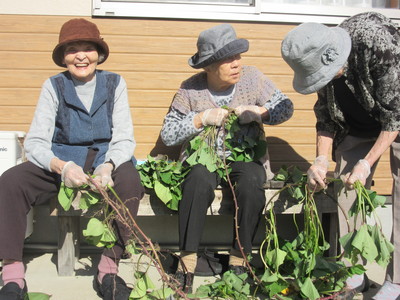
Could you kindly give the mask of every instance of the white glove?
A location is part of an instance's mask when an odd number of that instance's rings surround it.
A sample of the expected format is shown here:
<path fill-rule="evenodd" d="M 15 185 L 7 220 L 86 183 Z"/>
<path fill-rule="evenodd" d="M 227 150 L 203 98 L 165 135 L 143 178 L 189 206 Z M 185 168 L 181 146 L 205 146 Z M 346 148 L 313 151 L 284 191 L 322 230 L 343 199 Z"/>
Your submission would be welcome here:
<path fill-rule="evenodd" d="M 221 126 L 223 121 L 229 113 L 228 110 L 221 108 L 211 108 L 213 109 L 208 109 L 203 112 L 201 116 L 201 121 L 204 127 L 205 126 L 210 125 Z"/>
<path fill-rule="evenodd" d="M 110 163 L 104 163 L 97 166 L 93 173 L 94 177 L 93 180 L 98 183 L 101 187 L 106 188 L 108 184 L 108 186 L 113 187 L 114 183 L 111 176 L 113 169 L 113 165 Z"/>
<path fill-rule="evenodd" d="M 259 106 L 253 105 L 241 105 L 237 107 L 236 107 L 234 111 L 236 115 L 237 115 L 239 119 L 239 123 L 243 124 L 247 124 L 253 121 L 255 121 L 261 124 L 262 122 L 262 116 L 261 118 L 262 111 Z"/>
<path fill-rule="evenodd" d="M 307 174 L 307 179 L 308 185 L 311 190 L 313 190 L 317 191 L 326 187 L 325 182 L 326 176 L 328 169 L 329 163 L 327 157 L 323 155 L 321 155 L 316 158 L 312 166 L 308 169 Z"/>
<path fill-rule="evenodd" d="M 61 173 L 61 179 L 67 187 L 74 188 L 79 187 L 87 183 L 88 181 L 88 175 L 86 175 L 83 171 L 82 167 L 81 167 L 77 165 L 72 161 L 68 161 L 64 166 Z"/>
<path fill-rule="evenodd" d="M 344 178 L 344 182 L 347 188 L 349 189 L 353 189 L 353 185 L 358 179 L 364 186 L 365 184 L 367 179 L 371 172 L 371 167 L 367 160 L 362 159 L 357 162 L 357 163 L 352 170 L 351 173 L 347 173 Z"/>

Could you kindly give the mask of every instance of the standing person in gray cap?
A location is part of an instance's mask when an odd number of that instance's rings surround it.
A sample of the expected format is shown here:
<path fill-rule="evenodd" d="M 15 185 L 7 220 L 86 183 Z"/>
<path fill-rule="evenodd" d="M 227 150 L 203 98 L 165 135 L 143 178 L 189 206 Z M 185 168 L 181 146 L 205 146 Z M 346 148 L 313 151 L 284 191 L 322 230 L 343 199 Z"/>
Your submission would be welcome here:
<path fill-rule="evenodd" d="M 183 145 L 202 132 L 205 126 L 214 125 L 220 128 L 229 112 L 221 106 L 232 108 L 244 128 L 254 121 L 260 124 L 276 125 L 288 120 L 293 114 L 293 103 L 264 75 L 256 67 L 242 66 L 241 53 L 248 51 L 249 45 L 248 40 L 237 38 L 234 28 L 228 24 L 222 24 L 200 32 L 197 43 L 197 53 L 190 58 L 188 62 L 191 67 L 203 70 L 183 82 L 175 95 L 169 111 L 165 118 L 161 133 L 162 140 L 167 146 Z M 183 194 L 179 209 L 179 245 L 181 252 L 181 261 L 175 275 L 185 292 L 191 291 L 194 271 L 197 263 L 197 254 L 205 222 L 206 213 L 214 198 L 214 191 L 218 184 L 224 184 L 216 172 L 210 172 L 203 165 L 199 164 L 192 167 L 182 186 Z M 230 178 L 235 188 L 239 209 L 239 237 L 245 253 L 251 253 L 252 241 L 266 201 L 263 185 L 272 172 L 264 166 L 269 164 L 268 160 L 248 162 L 232 162 L 231 167 Z M 233 240 L 229 261 L 230 269 L 239 274 L 247 271 L 237 241 Z M 216 143 L 217 153 L 223 153 L 222 129 Z"/>
<path fill-rule="evenodd" d="M 133 153 L 135 146 L 131 116 L 129 107 L 126 82 L 120 75 L 97 69 L 98 65 L 106 61 L 109 54 L 108 44 L 101 37 L 97 25 L 84 19 L 73 19 L 66 22 L 60 30 L 59 42 L 54 48 L 52 57 L 55 64 L 66 70 L 46 80 L 43 85 L 31 126 L 24 143 L 27 161 L 4 172 L 0 178 L 0 258 L 3 262 L 2 277 L 4 284 L 0 291 L 0 300 L 26 300 L 27 286 L 25 279 L 25 269 L 22 261 L 24 238 L 26 227 L 26 215 L 33 206 L 47 203 L 51 199 L 57 196 L 62 181 L 67 187 L 76 188 L 90 183 L 88 173 L 94 176 L 93 180 L 101 187 L 113 186 L 120 199 L 124 203 L 123 212 L 129 211 L 132 216 L 136 216 L 140 200 L 145 193 L 139 175 L 133 163 Z M 131 236 L 130 229 L 118 219 L 112 221 L 117 240 L 114 246 L 103 251 L 94 281 L 98 293 L 104 300 L 128 300 L 131 290 L 122 278 L 118 276 L 118 263 L 125 251 L 125 247 Z M 110 195 L 110 201 L 118 202 L 115 196 Z"/>
<path fill-rule="evenodd" d="M 284 59 L 294 71 L 293 87 L 298 93 L 307 94 L 317 92 L 318 98 L 314 108 L 317 119 L 317 157 L 307 173 L 309 186 L 314 189 L 325 188 L 329 151 L 332 147 L 333 159 L 336 163 L 335 177 L 342 177 L 348 189 L 353 189 L 354 182 L 358 180 L 370 189 L 373 173 L 381 156 L 390 146 L 390 161 L 393 178 L 393 224 L 392 239 L 395 249 L 392 260 L 387 269 L 386 279 L 382 287 L 372 299 L 400 299 L 400 181 L 399 176 L 400 160 L 400 140 L 399 136 L 400 122 L 400 34 L 397 27 L 391 20 L 380 14 L 373 12 L 367 12 L 348 18 L 337 27 L 329 27 L 315 23 L 304 23 L 290 31 L 282 42 L 281 52 Z M 368 289 L 368 280 L 362 275 L 354 275 L 347 280 L 347 290 L 342 299 L 351 299 L 353 294 Z M 348 211 L 355 200 L 355 190 L 346 196 L 341 189 L 338 200 L 344 211 Z M 339 213 L 340 237 L 348 232 L 347 224 L 344 215 Z"/>

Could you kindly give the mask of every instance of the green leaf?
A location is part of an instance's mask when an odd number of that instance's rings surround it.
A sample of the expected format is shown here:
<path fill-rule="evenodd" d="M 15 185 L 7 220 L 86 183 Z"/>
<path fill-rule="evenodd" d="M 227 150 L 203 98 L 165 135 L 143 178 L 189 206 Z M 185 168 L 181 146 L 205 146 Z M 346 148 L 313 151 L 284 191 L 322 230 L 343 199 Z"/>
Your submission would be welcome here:
<path fill-rule="evenodd" d="M 30 292 L 26 294 L 25 299 L 26 300 L 46 300 L 50 299 L 51 295 L 46 294 L 42 293 L 34 292 Z"/>
<path fill-rule="evenodd" d="M 299 284 L 301 293 L 306 297 L 306 299 L 314 300 L 320 298 L 320 296 L 318 292 L 313 283 L 309 277 L 307 277 L 304 281 L 304 282 Z"/>
<path fill-rule="evenodd" d="M 81 191 L 81 196 L 79 208 L 84 209 L 86 209 L 95 204 L 99 202 L 101 198 L 100 194 L 92 192 L 93 191 Z"/>
<path fill-rule="evenodd" d="M 304 194 L 301 188 L 302 187 L 298 187 L 294 188 L 294 189 L 292 193 L 292 198 L 293 196 L 296 200 L 300 200 L 304 198 Z"/>
<path fill-rule="evenodd" d="M 386 201 L 386 197 L 381 195 L 379 195 L 374 191 L 368 191 L 368 194 L 371 201 L 373 205 L 373 208 L 382 207 L 384 207 Z"/>
<path fill-rule="evenodd" d="M 394 250 L 394 246 L 389 242 L 378 227 L 377 225 L 371 227 L 371 235 L 374 241 L 378 251 L 378 256 L 376 257 L 376 261 L 381 267 L 385 268 L 389 263 L 391 258 L 391 254 Z"/>
<path fill-rule="evenodd" d="M 129 297 L 133 299 L 140 299 L 145 296 L 147 291 L 145 283 L 143 278 L 140 278 L 136 280 L 134 288 L 133 288 Z"/>
<path fill-rule="evenodd" d="M 284 261 L 287 254 L 286 252 L 278 248 L 266 252 L 266 258 L 270 263 L 270 265 L 275 269 L 273 270 L 278 271 L 279 266 L 281 266 Z"/>
<path fill-rule="evenodd" d="M 294 168 L 291 175 L 293 183 L 297 184 L 301 183 L 304 179 L 304 175 L 303 173 L 298 167 L 294 167 Z"/>
<path fill-rule="evenodd" d="M 116 241 L 116 237 L 113 231 L 108 226 L 104 224 L 104 232 L 102 236 L 101 241 L 105 242 L 106 243 L 112 243 Z"/>
<path fill-rule="evenodd" d="M 210 296 L 211 290 L 211 286 L 209 285 L 201 285 L 196 291 L 196 296 L 200 298 L 205 298 L 209 296 Z"/>
<path fill-rule="evenodd" d="M 172 177 L 173 173 L 169 171 L 166 170 L 171 169 L 167 167 L 163 170 L 164 171 L 159 173 L 160 180 L 165 184 L 167 184 L 167 185 L 172 183 Z"/>
<path fill-rule="evenodd" d="M 178 198 L 173 196 L 173 198 L 171 200 L 167 205 L 168 208 L 175 211 L 178 211 L 179 205 L 179 203 L 181 196 L 178 200 Z"/>
<path fill-rule="evenodd" d="M 248 276 L 246 273 L 239 275 L 237 275 L 232 272 L 228 271 L 223 274 L 223 279 L 228 285 L 229 286 L 236 291 L 247 294 L 247 296 L 250 292 L 250 286 L 246 281 L 246 280 Z"/>
<path fill-rule="evenodd" d="M 285 168 L 280 168 L 278 172 L 275 175 L 274 179 L 280 181 L 287 181 L 288 177 L 289 179 L 289 174 Z"/>
<path fill-rule="evenodd" d="M 360 251 L 362 256 L 370 262 L 373 262 L 378 255 L 378 251 L 375 244 L 374 240 L 373 240 L 368 231 L 368 229 L 367 224 L 363 224 L 357 232 L 352 241 L 351 245 Z"/>
<path fill-rule="evenodd" d="M 154 189 L 157 196 L 160 200 L 166 204 L 167 203 L 172 200 L 172 196 L 169 188 L 160 182 L 158 181 L 157 180 L 154 184 Z"/>
<path fill-rule="evenodd" d="M 58 195 L 58 200 L 62 208 L 66 211 L 68 211 L 70 208 L 75 197 L 75 190 L 71 188 L 65 186 L 64 182 L 62 182 L 60 188 Z"/>
<path fill-rule="evenodd" d="M 167 299 L 175 292 L 170 288 L 164 287 L 159 289 L 158 289 L 151 292 L 150 295 L 155 298 L 158 299 Z"/>
<path fill-rule="evenodd" d="M 279 278 L 278 274 L 270 272 L 272 271 L 268 269 L 265 269 L 264 273 L 260 280 L 264 282 L 269 284 L 270 283 L 275 282 L 279 280 Z"/>
<path fill-rule="evenodd" d="M 135 255 L 139 254 L 140 252 L 140 248 L 136 247 L 135 243 L 134 241 L 130 241 L 126 246 L 125 250 L 129 253 Z"/>
<path fill-rule="evenodd" d="M 265 286 L 265 287 L 269 293 L 269 297 L 271 297 L 271 298 L 275 295 L 279 294 L 280 293 L 284 290 L 289 287 L 289 285 L 286 281 L 282 280 L 281 280 L 274 282 Z M 280 295 L 279 298 L 280 299 L 287 299 Z"/>
<path fill-rule="evenodd" d="M 83 235 L 86 236 L 102 236 L 105 230 L 105 228 L 102 222 L 96 218 L 91 218 L 88 223 L 87 226 L 86 230 L 83 230 Z"/>
<path fill-rule="evenodd" d="M 187 156 L 186 162 L 191 166 L 193 166 L 197 164 L 197 159 L 198 155 L 196 151 L 195 153 L 191 154 L 188 158 Z"/>

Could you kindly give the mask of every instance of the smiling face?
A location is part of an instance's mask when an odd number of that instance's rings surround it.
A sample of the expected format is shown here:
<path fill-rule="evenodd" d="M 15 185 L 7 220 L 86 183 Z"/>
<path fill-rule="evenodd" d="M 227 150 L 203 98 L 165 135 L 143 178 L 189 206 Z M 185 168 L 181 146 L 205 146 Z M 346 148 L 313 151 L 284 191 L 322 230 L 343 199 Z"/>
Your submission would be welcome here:
<path fill-rule="evenodd" d="M 70 43 L 65 46 L 63 62 L 66 66 L 71 75 L 76 79 L 83 82 L 88 82 L 92 80 L 95 74 L 95 72 L 99 59 L 99 54 L 97 48 L 95 44 L 90 42 L 73 42 L 75 43 Z"/>
<path fill-rule="evenodd" d="M 232 85 L 237 83 L 240 79 L 241 72 L 242 68 L 241 59 L 241 55 L 237 54 L 222 61 L 217 62 L 205 68 L 205 70 L 207 73 L 207 82 L 209 88 L 215 91 L 223 91 L 228 89 Z"/>

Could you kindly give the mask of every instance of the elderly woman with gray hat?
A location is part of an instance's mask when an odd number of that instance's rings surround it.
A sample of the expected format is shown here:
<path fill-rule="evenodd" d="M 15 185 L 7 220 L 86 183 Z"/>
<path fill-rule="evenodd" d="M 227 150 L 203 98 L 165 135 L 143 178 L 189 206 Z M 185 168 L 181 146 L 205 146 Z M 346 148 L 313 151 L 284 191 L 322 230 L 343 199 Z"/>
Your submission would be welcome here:
<path fill-rule="evenodd" d="M 314 108 L 317 119 L 317 157 L 307 173 L 309 185 L 315 189 L 325 188 L 325 181 L 328 168 L 328 153 L 332 147 L 333 159 L 336 163 L 335 177 L 343 179 L 347 188 L 351 189 L 357 179 L 369 189 L 377 163 L 384 151 L 390 147 L 390 161 L 393 178 L 393 225 L 392 238 L 395 248 L 392 260 L 387 269 L 387 278 L 380 290 L 372 299 L 400 299 L 400 181 L 398 171 L 400 167 L 400 139 L 399 135 L 400 123 L 400 35 L 397 25 L 383 15 L 373 12 L 367 12 L 350 17 L 336 27 L 329 27 L 315 23 L 304 23 L 290 31 L 282 42 L 281 52 L 284 59 L 294 71 L 293 87 L 298 93 L 307 94 L 317 92 L 318 98 Z M 344 293 L 342 299 L 351 299 L 353 294 L 368 289 L 368 279 L 362 275 L 353 275 L 347 282 L 348 293 Z M 336 190 L 339 194 L 338 202 L 347 212 L 356 198 L 354 190 L 346 196 L 343 190 L 336 186 Z M 344 216 L 339 213 L 340 237 L 348 232 L 347 224 Z"/>
<path fill-rule="evenodd" d="M 184 144 L 203 131 L 205 126 L 210 125 L 221 126 L 229 111 L 222 106 L 232 108 L 243 127 L 254 121 L 260 124 L 277 125 L 287 120 L 293 115 L 293 106 L 291 101 L 264 75 L 256 67 L 242 66 L 241 53 L 248 51 L 249 44 L 246 39 L 238 39 L 232 25 L 222 24 L 200 32 L 197 43 L 198 52 L 187 61 L 192 68 L 204 70 L 184 81 L 175 95 L 169 111 L 165 118 L 161 133 L 162 140 L 167 146 Z M 181 251 L 181 262 L 175 275 L 186 292 L 191 290 L 194 271 L 197 263 L 197 253 L 202 235 L 207 210 L 214 198 L 214 191 L 222 179 L 215 173 L 210 172 L 203 165 L 199 164 L 192 167 L 183 184 L 183 194 L 179 209 L 179 247 Z M 240 241 L 245 253 L 251 253 L 253 239 L 266 200 L 263 185 L 271 171 L 266 170 L 262 162 L 255 161 L 251 162 L 233 162 L 231 166 L 230 179 L 234 185 L 239 208 L 238 216 Z M 230 269 L 237 273 L 247 272 L 236 238 L 233 243 L 229 261 Z M 217 148 L 219 154 L 224 152 L 220 136 Z"/>
<path fill-rule="evenodd" d="M 101 38 L 97 25 L 84 19 L 72 19 L 62 26 L 59 37 L 59 42 L 54 49 L 52 57 L 55 64 L 67 70 L 49 78 L 44 82 L 31 126 L 24 143 L 27 161 L 4 172 L 0 178 L 0 257 L 3 261 L 2 277 L 4 285 L 0 291 L 0 300 L 23 300 L 27 292 L 27 285 L 24 278 L 25 270 L 22 261 L 26 216 L 32 206 L 43 204 L 57 196 L 61 182 L 72 189 L 88 183 L 88 173 L 92 173 L 99 187 L 114 186 L 115 191 L 134 217 L 137 213 L 139 202 L 144 194 L 139 175 L 132 161 L 135 143 L 125 81 L 120 75 L 96 69 L 98 65 L 105 62 L 109 54 L 108 44 Z M 103 299 L 114 300 L 127 300 L 131 292 L 122 278 L 117 275 L 119 259 L 123 256 L 126 244 L 130 236 L 130 229 L 116 219 L 113 224 L 118 239 L 114 247 L 104 250 L 98 266 L 98 273 L 94 280 L 98 293 Z M 111 201 L 116 201 L 115 197 L 111 197 Z"/>

